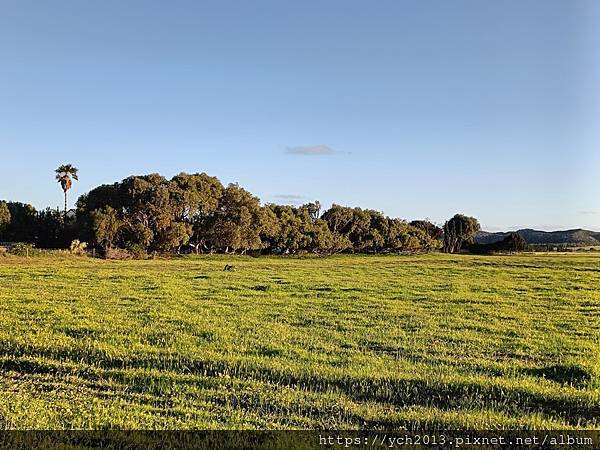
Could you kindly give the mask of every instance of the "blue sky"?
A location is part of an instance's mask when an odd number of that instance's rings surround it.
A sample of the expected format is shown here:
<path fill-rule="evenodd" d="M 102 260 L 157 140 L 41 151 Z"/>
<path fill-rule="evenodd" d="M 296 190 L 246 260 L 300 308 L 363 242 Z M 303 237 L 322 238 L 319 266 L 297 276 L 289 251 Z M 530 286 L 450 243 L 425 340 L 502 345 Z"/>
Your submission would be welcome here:
<path fill-rule="evenodd" d="M 439 223 L 458 211 L 478 217 L 486 230 L 529 227 L 547 229 L 585 227 L 600 230 L 600 26 L 600 3 L 593 1 L 515 0 L 311 1 L 105 1 L 100 2 L 0 0 L 0 198 L 29 202 L 38 207 L 62 205 L 62 193 L 51 172 L 57 165 L 69 162 L 80 168 L 80 180 L 71 191 L 70 203 L 94 186 L 137 174 L 158 172 L 169 177 L 179 172 L 206 172 L 226 182 L 238 182 L 267 202 L 299 202 L 313 200 L 382 210 L 388 215 L 410 219 L 427 217 Z"/>

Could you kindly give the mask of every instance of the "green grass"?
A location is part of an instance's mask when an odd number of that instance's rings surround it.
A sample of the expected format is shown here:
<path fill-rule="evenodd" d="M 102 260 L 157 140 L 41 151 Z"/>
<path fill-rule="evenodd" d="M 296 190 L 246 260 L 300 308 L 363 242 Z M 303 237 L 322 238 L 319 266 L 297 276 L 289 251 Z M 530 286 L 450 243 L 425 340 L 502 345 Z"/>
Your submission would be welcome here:
<path fill-rule="evenodd" d="M 70 257 L 36 258 L 0 257 L 0 428 L 35 429 L 342 428 L 600 428 L 600 255 L 462 256 L 424 255 L 420 256 L 343 256 L 327 258 L 255 258 L 208 257 L 145 261 L 106 261 Z M 226 263 L 235 265 L 234 271 L 222 271 Z"/>

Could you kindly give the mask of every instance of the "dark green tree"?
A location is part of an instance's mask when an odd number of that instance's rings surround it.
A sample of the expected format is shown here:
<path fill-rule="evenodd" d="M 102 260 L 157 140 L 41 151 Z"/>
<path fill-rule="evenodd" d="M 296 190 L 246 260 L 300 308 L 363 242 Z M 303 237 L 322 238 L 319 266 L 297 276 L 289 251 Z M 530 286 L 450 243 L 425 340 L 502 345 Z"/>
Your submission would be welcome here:
<path fill-rule="evenodd" d="M 6 229 L 9 225 L 11 221 L 11 216 L 10 211 L 6 202 L 4 201 L 0 201 L 0 240 L 4 240 L 4 233 Z"/>
<path fill-rule="evenodd" d="M 97 187 L 78 200 L 78 220 L 82 228 L 82 238 L 104 247 L 114 245 L 139 251 L 171 251 L 186 243 L 191 232 L 191 225 L 178 220 L 175 185 L 157 173 L 144 176 L 131 176 L 119 183 Z"/>
<path fill-rule="evenodd" d="M 529 251 L 531 248 L 524 238 L 518 233 L 512 232 L 503 239 L 499 241 L 487 244 L 475 243 L 469 246 L 469 250 L 473 253 L 482 254 L 509 252 L 513 253 L 518 252 Z"/>
<path fill-rule="evenodd" d="M 212 223 L 224 190 L 223 186 L 219 180 L 204 173 L 196 174 L 181 173 L 171 180 L 176 219 L 179 222 L 188 224 L 190 228 L 189 244 L 197 254 L 201 248 L 208 251 L 208 236 L 207 232 Z"/>
<path fill-rule="evenodd" d="M 410 222 L 411 226 L 424 230 L 427 234 L 429 236 L 433 239 L 437 240 L 442 239 L 443 235 L 443 229 L 428 220 L 415 220 Z"/>
<path fill-rule="evenodd" d="M 105 251 L 119 241 L 119 234 L 124 224 L 117 215 L 117 211 L 110 206 L 105 206 L 105 207 L 97 209 L 92 212 L 93 226 L 96 241 Z"/>
<path fill-rule="evenodd" d="M 3 234 L 6 241 L 15 242 L 20 242 L 35 243 L 37 236 L 37 212 L 33 206 L 31 205 L 18 202 L 8 202 L 7 205 L 11 219 L 9 224 L 6 226 Z"/>
<path fill-rule="evenodd" d="M 467 216 L 460 214 L 456 214 L 444 224 L 443 230 L 444 234 L 444 243 L 443 248 L 446 253 L 458 253 L 466 242 L 467 245 L 472 243 L 476 234 L 480 229 L 480 225 L 476 218 Z"/>
<path fill-rule="evenodd" d="M 65 223 L 64 216 L 58 209 L 45 208 L 47 209 L 40 211 L 36 214 L 36 222 L 35 243 L 37 247 L 44 248 L 66 248 L 76 236 L 76 230 L 71 227 L 67 227 Z"/>
<path fill-rule="evenodd" d="M 245 253 L 250 250 L 257 250 L 263 248 L 264 244 L 261 239 L 261 234 L 266 226 L 270 225 L 266 210 L 261 207 L 259 199 L 236 184 L 231 184 L 224 190 L 210 228 L 207 233 L 210 237 L 211 243 L 213 248 L 224 253 L 237 252 Z"/>

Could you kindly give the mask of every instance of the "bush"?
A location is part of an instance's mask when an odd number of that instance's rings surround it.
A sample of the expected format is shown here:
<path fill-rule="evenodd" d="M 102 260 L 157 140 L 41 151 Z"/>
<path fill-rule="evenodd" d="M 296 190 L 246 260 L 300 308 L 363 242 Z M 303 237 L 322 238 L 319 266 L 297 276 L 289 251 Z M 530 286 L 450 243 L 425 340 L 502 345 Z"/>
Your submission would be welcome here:
<path fill-rule="evenodd" d="M 132 259 L 132 256 L 130 252 L 124 249 L 118 248 L 107 248 L 104 252 L 104 258 L 106 259 L 117 260 L 121 260 Z"/>
<path fill-rule="evenodd" d="M 22 256 L 33 256 L 38 255 L 41 253 L 39 249 L 36 249 L 34 245 L 30 244 L 22 243 L 18 243 L 10 248 L 9 253 L 13 255 Z"/>
<path fill-rule="evenodd" d="M 76 239 L 71 242 L 69 250 L 70 250 L 71 254 L 76 255 L 84 255 L 86 254 L 87 244 L 86 242 L 81 242 L 77 239 Z"/>
<path fill-rule="evenodd" d="M 148 254 L 146 250 L 145 246 L 144 246 L 140 244 L 132 244 L 128 249 L 128 251 L 131 257 L 135 259 L 146 259 L 148 258 Z"/>

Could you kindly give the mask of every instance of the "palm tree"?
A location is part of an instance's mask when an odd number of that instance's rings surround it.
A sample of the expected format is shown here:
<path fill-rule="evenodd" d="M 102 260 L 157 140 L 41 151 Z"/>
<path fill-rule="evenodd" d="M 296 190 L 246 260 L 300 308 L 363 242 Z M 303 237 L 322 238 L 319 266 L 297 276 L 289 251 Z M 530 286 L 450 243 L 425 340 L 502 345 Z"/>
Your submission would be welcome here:
<path fill-rule="evenodd" d="M 67 212 L 67 192 L 72 186 L 72 179 L 78 180 L 78 169 L 70 164 L 68 164 L 59 166 L 55 171 L 56 173 L 56 180 L 60 183 L 62 188 L 64 192 L 64 211 L 65 217 Z"/>

